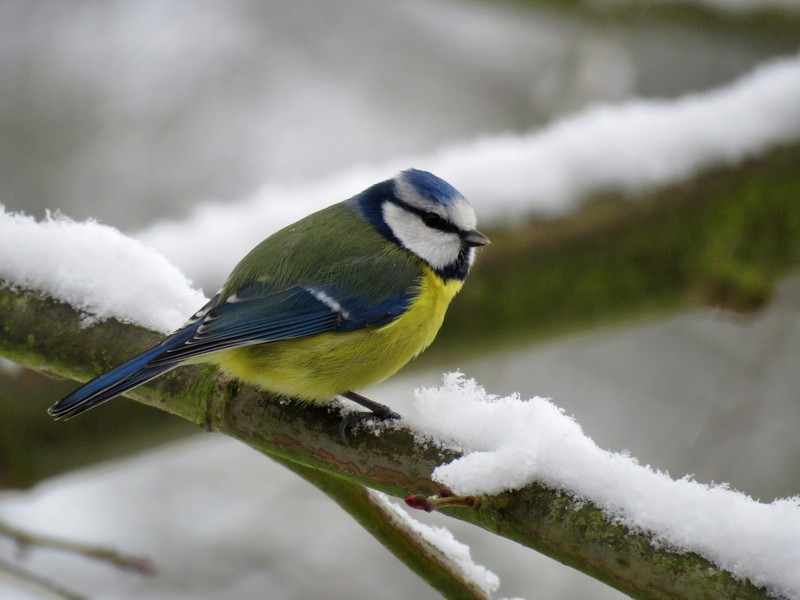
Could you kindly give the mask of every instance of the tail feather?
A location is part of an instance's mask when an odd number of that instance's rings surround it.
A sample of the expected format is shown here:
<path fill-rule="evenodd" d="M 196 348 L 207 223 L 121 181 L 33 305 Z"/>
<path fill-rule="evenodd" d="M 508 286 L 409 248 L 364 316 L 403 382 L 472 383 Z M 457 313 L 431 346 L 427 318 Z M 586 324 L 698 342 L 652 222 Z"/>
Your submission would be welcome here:
<path fill-rule="evenodd" d="M 49 408 L 47 413 L 57 418 L 71 418 L 138 386 L 178 366 L 179 361 L 162 363 L 155 365 L 149 364 L 155 359 L 186 341 L 194 334 L 196 327 L 189 326 L 176 332 L 157 345 L 123 363 L 81 386 Z"/>

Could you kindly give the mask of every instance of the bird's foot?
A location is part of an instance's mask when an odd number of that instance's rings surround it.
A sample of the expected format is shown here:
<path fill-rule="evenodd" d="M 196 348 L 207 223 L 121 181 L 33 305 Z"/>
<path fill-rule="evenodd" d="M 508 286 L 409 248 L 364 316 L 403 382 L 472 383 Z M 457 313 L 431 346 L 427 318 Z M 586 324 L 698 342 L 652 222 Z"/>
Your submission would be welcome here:
<path fill-rule="evenodd" d="M 339 427 L 340 436 L 344 443 L 349 445 L 347 438 L 347 432 L 357 427 L 361 424 L 369 422 L 373 423 L 389 420 L 400 420 L 402 417 L 387 406 L 373 401 L 361 395 L 354 392 L 347 392 L 341 395 L 352 401 L 369 410 L 370 412 L 361 412 L 349 413 L 343 417 Z"/>
<path fill-rule="evenodd" d="M 378 403 L 352 391 L 349 391 L 341 395 L 350 400 L 371 411 L 370 413 L 359 413 L 368 417 L 372 416 L 373 420 L 398 420 L 403 417 L 391 410 L 388 406 Z"/>

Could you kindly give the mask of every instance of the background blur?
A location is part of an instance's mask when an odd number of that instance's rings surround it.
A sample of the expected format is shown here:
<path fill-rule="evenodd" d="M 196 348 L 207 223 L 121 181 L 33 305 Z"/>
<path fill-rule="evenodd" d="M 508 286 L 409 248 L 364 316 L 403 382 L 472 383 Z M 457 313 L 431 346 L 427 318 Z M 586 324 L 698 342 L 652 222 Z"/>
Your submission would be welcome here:
<path fill-rule="evenodd" d="M 202 202 L 236 203 L 267 183 L 290 186 L 316 180 L 352 167 L 432 152 L 486 135 L 526 133 L 600 103 L 616 104 L 632 97 L 670 99 L 723 86 L 773 58 L 795 55 L 800 45 L 800 12 L 788 1 L 642 2 L 586 3 L 414 0 L 401 3 L 367 1 L 133 1 L 35 3 L 7 0 L 0 4 L 0 204 L 39 217 L 56 210 L 76 219 L 94 218 L 133 234 L 166 218 L 180 220 Z M 400 410 L 417 386 L 438 383 L 442 371 L 459 368 L 494 393 L 550 396 L 605 449 L 623 450 L 676 477 L 692 473 L 700 482 L 722 481 L 765 501 L 800 493 L 800 397 L 800 276 L 797 257 L 778 253 L 731 279 L 754 285 L 671 287 L 666 299 L 656 292 L 638 303 L 612 300 L 575 318 L 566 299 L 556 296 L 548 321 L 500 330 L 480 300 L 512 266 L 533 273 L 532 253 L 554 263 L 613 250 L 626 233 L 653 226 L 652 211 L 630 208 L 630 199 L 599 191 L 571 215 L 526 221 L 490 232 L 493 242 L 436 346 L 413 367 L 372 393 Z M 171 418 L 122 400 L 67 424 L 50 422 L 43 410 L 74 384 L 49 380 L 6 364 L 0 373 L 0 481 L 0 519 L 33 529 L 103 543 L 154 557 L 161 573 L 149 580 L 46 552 L 33 552 L 24 564 L 94 598 L 227 598 L 434 597 L 432 592 L 319 493 L 248 449 L 208 434 L 158 446 L 196 432 Z M 688 182 L 645 191 L 636 204 L 683 215 L 685 226 L 702 218 L 685 206 L 710 200 L 726 212 L 727 191 L 776 186 L 747 212 L 754 228 L 762 207 L 800 187 L 799 139 L 737 166 L 713 169 Z M 617 598 L 621 595 L 559 564 L 480 531 L 432 516 L 471 546 L 474 559 L 501 575 L 500 595 L 546 599 Z M 505 289 L 536 290 L 537 280 L 515 276 Z M 0 580 L 3 598 L 37 598 Z M 488 297 L 493 304 L 521 302 L 511 292 Z M 220 281 L 195 280 L 210 295 Z M 588 286 L 571 292 L 592 296 L 600 288 Z M 215 239 L 197 245 L 213 255 Z M 0 539 L 0 552 L 12 556 L 12 546 Z M 547 312 L 520 305 L 518 313 Z M 611 267 L 605 285 L 617 287 Z"/>

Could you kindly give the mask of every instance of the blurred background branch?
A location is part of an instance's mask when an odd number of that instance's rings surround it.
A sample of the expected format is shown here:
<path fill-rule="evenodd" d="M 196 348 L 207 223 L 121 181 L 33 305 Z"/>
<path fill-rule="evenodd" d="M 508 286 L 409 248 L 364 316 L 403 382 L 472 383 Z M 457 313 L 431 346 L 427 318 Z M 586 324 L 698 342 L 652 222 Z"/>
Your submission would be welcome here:
<path fill-rule="evenodd" d="M 35 534 L 12 526 L 0 521 L 0 536 L 10 539 L 16 544 L 18 553 L 22 556 L 35 549 L 49 549 L 79 555 L 89 559 L 105 562 L 121 569 L 133 571 L 146 575 L 151 575 L 155 573 L 155 566 L 147 558 L 125 554 L 114 549 L 48 536 Z"/>

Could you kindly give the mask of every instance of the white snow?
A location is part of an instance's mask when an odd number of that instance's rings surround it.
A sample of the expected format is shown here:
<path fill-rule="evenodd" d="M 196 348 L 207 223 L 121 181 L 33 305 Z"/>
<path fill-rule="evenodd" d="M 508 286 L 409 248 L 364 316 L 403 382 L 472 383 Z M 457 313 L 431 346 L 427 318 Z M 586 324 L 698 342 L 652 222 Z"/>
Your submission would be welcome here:
<path fill-rule="evenodd" d="M 476 209 L 480 223 L 512 223 L 531 214 L 558 214 L 569 210 L 593 192 L 616 189 L 634 193 L 687 178 L 709 166 L 733 164 L 781 143 L 800 139 L 800 54 L 767 63 L 733 83 L 709 92 L 689 94 L 675 100 L 632 100 L 616 105 L 598 106 L 523 135 L 507 133 L 456 144 L 426 156 L 407 156 L 378 165 L 359 165 L 306 184 L 267 183 L 250 198 L 238 203 L 205 203 L 184 220 L 160 222 L 136 234 L 138 238 L 157 248 L 194 278 L 208 278 L 220 283 L 238 259 L 263 238 L 307 214 L 348 197 L 408 167 L 426 168 L 447 180 L 468 197 Z M 201 251 L 210 239 L 214 242 L 215 253 Z"/>
<path fill-rule="evenodd" d="M 471 556 L 469 547 L 457 540 L 447 528 L 438 526 L 427 525 L 413 518 L 409 513 L 383 493 L 370 490 L 370 495 L 375 502 L 381 504 L 386 512 L 398 519 L 405 527 L 413 531 L 448 558 L 451 563 L 457 568 L 466 579 L 473 582 L 482 590 L 488 594 L 499 589 L 500 581 L 497 575 L 483 566 L 475 563 Z"/>
<path fill-rule="evenodd" d="M 674 481 L 668 474 L 640 464 L 631 455 L 600 449 L 582 430 L 579 424 L 548 400 L 536 397 L 526 401 L 517 396 L 496 397 L 460 373 L 449 373 L 440 387 L 419 389 L 415 395 L 415 410 L 406 419 L 421 435 L 462 451 L 465 456 L 435 470 L 434 479 L 458 495 L 496 494 L 536 482 L 592 502 L 633 529 L 651 531 L 656 542 L 684 551 L 695 551 L 729 571 L 787 597 L 800 598 L 800 498 L 779 499 L 771 503 L 761 503 L 725 485 L 705 485 L 686 477 Z"/>
<path fill-rule="evenodd" d="M 0 204 L 0 280 L 25 289 L 37 290 L 50 297 L 69 303 L 86 315 L 85 323 L 90 324 L 97 319 L 115 318 L 121 321 L 135 323 L 162 332 L 172 331 L 207 301 L 202 293 L 192 288 L 187 278 L 156 251 L 110 227 L 93 221 L 75 222 L 65 217 L 48 215 L 41 223 L 28 216 L 10 213 Z"/>

